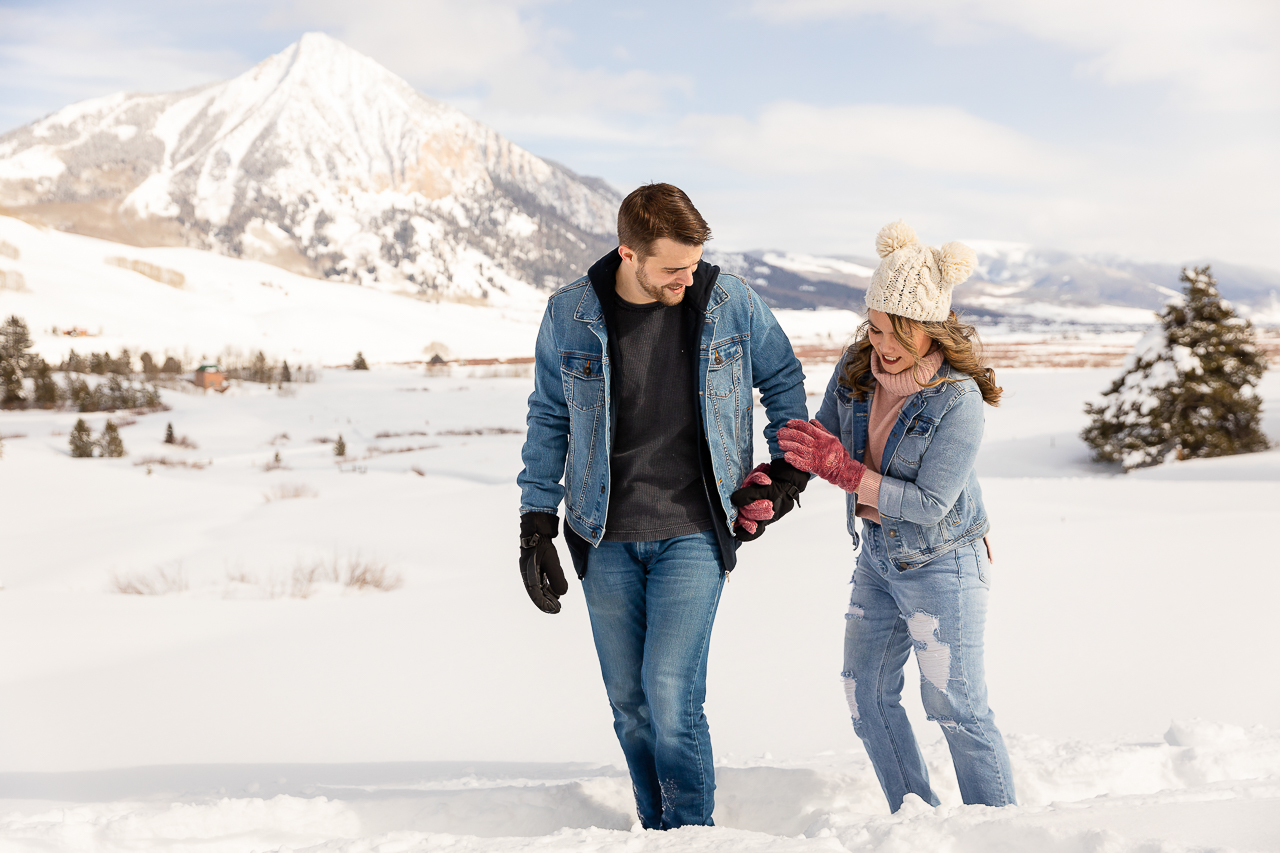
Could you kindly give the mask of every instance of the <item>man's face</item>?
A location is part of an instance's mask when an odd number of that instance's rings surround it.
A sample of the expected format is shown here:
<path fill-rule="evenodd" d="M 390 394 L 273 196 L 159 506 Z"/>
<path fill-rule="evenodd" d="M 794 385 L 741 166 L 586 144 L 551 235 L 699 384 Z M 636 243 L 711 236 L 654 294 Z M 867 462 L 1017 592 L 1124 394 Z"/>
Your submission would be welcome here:
<path fill-rule="evenodd" d="M 692 246 L 665 238 L 659 238 L 651 248 L 651 254 L 636 264 L 636 279 L 645 294 L 667 306 L 674 306 L 681 302 L 687 289 L 692 283 L 692 274 L 701 259 L 703 249 L 702 245 Z"/>

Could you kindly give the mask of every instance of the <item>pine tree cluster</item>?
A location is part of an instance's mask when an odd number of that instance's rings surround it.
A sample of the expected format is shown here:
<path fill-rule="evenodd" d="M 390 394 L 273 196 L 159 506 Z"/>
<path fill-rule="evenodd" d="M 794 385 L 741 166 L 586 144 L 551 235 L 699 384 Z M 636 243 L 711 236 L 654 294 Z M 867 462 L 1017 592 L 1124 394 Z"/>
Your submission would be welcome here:
<path fill-rule="evenodd" d="M 1260 428 L 1260 399 L 1254 390 L 1265 369 L 1265 358 L 1257 348 L 1252 324 L 1236 315 L 1230 304 L 1220 296 L 1209 266 L 1183 270 L 1184 297 L 1172 300 L 1160 316 L 1160 326 L 1144 337 L 1127 358 L 1121 376 L 1104 392 L 1101 402 L 1085 404 L 1092 423 L 1081 433 L 1097 461 L 1120 463 L 1125 470 L 1152 466 L 1167 460 L 1221 456 L 1265 450 L 1270 444 Z"/>
<path fill-rule="evenodd" d="M 133 357 L 126 348 L 115 358 L 108 353 L 92 353 L 83 357 L 73 350 L 56 369 L 65 375 L 61 386 L 54 377 L 55 368 L 31 351 L 33 344 L 28 328 L 21 318 L 11 315 L 0 327 L 0 407 L 53 409 L 68 404 L 82 412 L 164 408 L 155 386 L 133 380 Z M 107 377 L 92 386 L 83 378 L 84 373 Z M 151 361 L 149 354 L 143 354 L 144 366 Z"/>
<path fill-rule="evenodd" d="M 281 384 L 295 382 L 316 382 L 315 370 L 311 368 L 291 368 L 286 360 L 278 363 L 267 357 L 263 351 L 259 351 L 247 357 L 239 350 L 229 347 L 224 350 L 217 360 L 224 374 L 228 379 L 269 384 Z"/>
<path fill-rule="evenodd" d="M 110 420 L 106 421 L 102 435 L 95 440 L 86 422 L 81 418 L 76 421 L 69 438 L 70 454 L 73 458 L 89 458 L 97 455 L 107 458 L 117 458 L 125 456 L 126 452 L 116 424 Z"/>

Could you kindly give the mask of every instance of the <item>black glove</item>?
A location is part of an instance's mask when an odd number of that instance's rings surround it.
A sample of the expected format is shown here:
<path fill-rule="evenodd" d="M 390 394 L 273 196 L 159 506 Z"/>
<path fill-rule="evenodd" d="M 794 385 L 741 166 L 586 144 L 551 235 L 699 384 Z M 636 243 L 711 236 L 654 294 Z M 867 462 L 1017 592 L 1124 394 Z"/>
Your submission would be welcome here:
<path fill-rule="evenodd" d="M 546 613 L 554 614 L 560 611 L 559 597 L 569 590 L 553 540 L 558 533 L 558 518 L 554 514 L 539 512 L 527 512 L 520 517 L 520 570 L 526 590 L 533 603 Z"/>
<path fill-rule="evenodd" d="M 766 526 L 774 523 L 794 507 L 799 505 L 799 495 L 808 484 L 811 475 L 799 470 L 780 457 L 771 461 L 769 468 L 770 485 L 747 485 L 733 492 L 730 497 L 731 504 L 740 507 L 762 499 L 772 501 L 774 512 L 773 517 L 766 521 L 757 522 L 757 529 L 753 534 L 740 527 L 735 527 L 734 535 L 740 542 L 752 541 L 762 535 Z"/>

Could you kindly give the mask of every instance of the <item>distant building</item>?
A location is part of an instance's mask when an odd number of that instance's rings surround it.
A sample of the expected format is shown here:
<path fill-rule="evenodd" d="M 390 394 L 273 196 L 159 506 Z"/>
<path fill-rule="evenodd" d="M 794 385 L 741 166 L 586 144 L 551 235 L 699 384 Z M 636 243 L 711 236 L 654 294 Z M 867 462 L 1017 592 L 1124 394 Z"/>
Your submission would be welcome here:
<path fill-rule="evenodd" d="M 225 374 L 218 364 L 206 363 L 197 368 L 194 374 L 194 383 L 197 387 L 219 391 L 224 391 L 230 386 Z"/>

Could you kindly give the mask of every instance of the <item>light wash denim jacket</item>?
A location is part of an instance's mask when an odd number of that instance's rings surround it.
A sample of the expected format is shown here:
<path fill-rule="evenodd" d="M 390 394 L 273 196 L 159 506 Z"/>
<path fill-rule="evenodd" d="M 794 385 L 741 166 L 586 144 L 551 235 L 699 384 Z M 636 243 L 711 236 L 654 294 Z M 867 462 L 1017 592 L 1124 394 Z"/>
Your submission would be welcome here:
<path fill-rule="evenodd" d="M 900 572 L 917 567 L 936 557 L 983 537 L 990 528 L 974 467 L 984 427 L 983 399 L 975 380 L 944 362 L 935 377 L 957 379 L 921 390 L 907 399 L 887 440 L 882 459 L 878 506 L 889 554 Z M 870 409 L 875 389 L 862 401 L 855 400 L 852 390 L 841 383 L 845 359 L 840 360 L 827 386 L 817 418 L 825 428 L 838 436 L 854 460 L 864 462 L 868 442 Z M 857 548 L 856 493 L 847 495 L 847 528 Z"/>
<path fill-rule="evenodd" d="M 602 306 L 588 278 L 584 276 L 550 296 L 535 347 L 535 388 L 529 399 L 527 438 L 522 451 L 524 469 L 516 479 L 521 488 L 521 514 L 532 511 L 556 514 L 562 499 L 566 505 L 566 522 L 584 539 L 597 547 L 605 533 L 609 500 L 609 465 L 613 434 L 608 337 Z M 803 371 L 784 332 L 760 297 L 735 275 L 721 274 L 710 282 L 700 339 L 698 395 L 716 488 L 730 532 L 738 510 L 728 500 L 753 466 L 753 387 L 759 388 L 769 422 L 764 432 L 772 458 L 782 457 L 775 434 L 791 418 L 807 418 Z"/>

